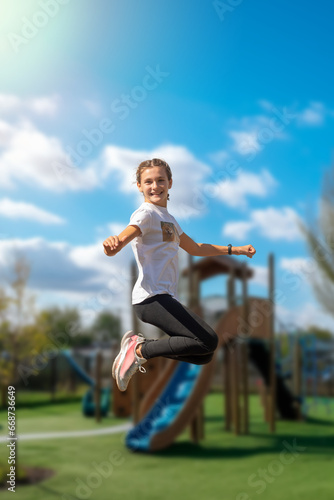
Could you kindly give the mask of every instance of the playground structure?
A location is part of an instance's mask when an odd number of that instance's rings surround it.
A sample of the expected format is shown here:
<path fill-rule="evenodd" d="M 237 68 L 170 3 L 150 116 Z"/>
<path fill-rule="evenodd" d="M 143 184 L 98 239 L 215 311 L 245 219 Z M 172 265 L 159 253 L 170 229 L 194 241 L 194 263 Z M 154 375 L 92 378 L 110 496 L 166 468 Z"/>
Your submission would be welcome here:
<path fill-rule="evenodd" d="M 204 408 L 203 401 L 210 388 L 218 352 L 222 347 L 224 351 L 225 424 L 226 430 L 233 430 L 235 434 L 248 433 L 249 424 L 247 367 L 249 358 L 256 365 L 265 381 L 264 399 L 265 405 L 265 412 L 271 432 L 275 431 L 276 414 L 278 409 L 282 418 L 299 419 L 300 415 L 297 399 L 292 396 L 281 377 L 276 375 L 275 366 L 275 345 L 273 335 L 273 256 L 269 255 L 269 299 L 247 296 L 247 281 L 254 273 L 244 263 L 240 264 L 234 259 L 224 256 L 202 258 L 194 264 L 190 255 L 188 268 L 183 271 L 182 277 L 188 279 L 188 307 L 201 317 L 200 296 L 200 282 L 221 273 L 228 274 L 228 308 L 214 327 L 219 339 L 219 344 L 212 361 L 206 365 L 198 365 L 161 358 L 159 376 L 151 380 L 150 386 L 142 397 L 139 393 L 139 376 L 135 374 L 123 396 L 123 401 L 130 396 L 134 426 L 129 432 L 126 438 L 126 444 L 130 449 L 153 452 L 169 446 L 182 431 L 190 424 L 191 439 L 198 443 L 204 436 Z M 235 279 L 242 279 L 243 299 L 242 304 L 237 303 L 234 292 Z M 138 320 L 133 312 L 133 330 L 138 332 Z M 117 405 L 116 396 L 118 389 L 114 384 L 115 401 L 113 408 L 117 415 Z M 132 275 L 135 281 L 135 264 L 133 264 Z"/>
<path fill-rule="evenodd" d="M 225 421 L 225 429 L 238 435 L 249 433 L 249 411 L 248 407 L 249 387 L 249 362 L 255 367 L 262 378 L 258 388 L 264 408 L 264 416 L 271 432 L 275 431 L 276 418 L 294 420 L 303 419 L 305 406 L 303 397 L 294 397 L 285 380 L 293 376 L 293 386 L 295 394 L 301 395 L 305 378 L 303 352 L 297 349 L 288 357 L 293 368 L 287 374 L 283 369 L 283 358 L 278 356 L 280 349 L 273 335 L 273 259 L 272 254 L 269 258 L 269 298 L 249 297 L 247 293 L 247 280 L 254 274 L 245 264 L 224 256 L 203 258 L 194 263 L 190 255 L 188 268 L 184 270 L 181 277 L 188 282 L 188 307 L 203 317 L 200 305 L 200 285 L 202 281 L 218 274 L 228 274 L 227 287 L 227 307 L 213 327 L 218 335 L 219 344 L 212 361 L 206 365 L 196 365 L 159 357 L 147 361 L 147 372 L 145 377 L 134 374 L 125 393 L 119 391 L 113 378 L 110 387 L 101 389 L 102 385 L 101 373 L 102 353 L 95 367 L 95 382 L 74 361 L 71 356 L 65 354 L 76 373 L 91 386 L 83 401 L 84 415 L 96 415 L 97 420 L 107 415 L 112 390 L 112 413 L 117 417 L 132 417 L 134 426 L 126 436 L 126 444 L 130 450 L 152 452 L 168 447 L 189 424 L 191 440 L 197 444 L 204 436 L 204 399 L 210 389 L 217 359 L 222 353 L 223 363 L 224 411 L 222 417 Z M 242 297 L 235 297 L 235 279 L 242 280 Z M 133 331 L 139 331 L 138 319 L 132 309 Z M 132 268 L 133 282 L 137 278 L 135 261 Z M 296 346 L 303 346 L 297 342 Z"/>

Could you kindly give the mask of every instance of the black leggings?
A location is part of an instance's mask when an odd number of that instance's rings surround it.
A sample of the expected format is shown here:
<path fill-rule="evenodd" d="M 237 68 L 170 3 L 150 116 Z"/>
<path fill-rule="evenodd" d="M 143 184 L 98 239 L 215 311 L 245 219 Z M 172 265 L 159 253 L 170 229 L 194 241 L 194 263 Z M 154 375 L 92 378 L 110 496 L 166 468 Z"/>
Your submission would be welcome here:
<path fill-rule="evenodd" d="M 160 356 L 199 365 L 205 364 L 211 361 L 215 350 L 218 344 L 218 339 L 217 335 L 214 331 L 204 320 L 174 298 L 168 294 L 159 294 L 144 300 L 144 301 L 138 304 L 133 305 L 136 314 L 141 321 L 154 325 L 164 331 L 170 337 L 154 340 L 148 339 L 142 345 L 141 351 L 142 355 L 145 359 L 149 359 Z"/>

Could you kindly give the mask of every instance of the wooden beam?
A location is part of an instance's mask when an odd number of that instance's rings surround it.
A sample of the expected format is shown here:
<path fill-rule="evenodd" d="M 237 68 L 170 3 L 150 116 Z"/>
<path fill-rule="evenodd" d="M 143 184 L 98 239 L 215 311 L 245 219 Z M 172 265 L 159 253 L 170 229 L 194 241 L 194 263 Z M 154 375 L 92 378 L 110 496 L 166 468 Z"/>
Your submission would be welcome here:
<path fill-rule="evenodd" d="M 247 282 L 247 272 L 246 265 L 244 262 L 243 269 L 242 291 L 243 297 L 243 313 L 244 325 L 247 325 L 246 337 L 243 342 L 241 346 L 241 369 L 243 397 L 243 409 L 242 413 L 243 427 L 243 432 L 248 435 L 249 429 L 249 405 L 248 382 L 248 343 L 247 343 L 249 331 L 248 327 L 249 319 L 249 307 L 248 303 Z"/>
<path fill-rule="evenodd" d="M 275 349 L 274 326 L 274 268 L 274 256 L 271 252 L 269 255 L 268 269 L 269 267 L 269 299 L 271 310 L 269 325 L 269 331 L 270 361 L 270 384 L 269 382 L 270 392 L 269 423 L 271 432 L 275 432 L 276 406 L 276 379 L 275 356 Z"/>

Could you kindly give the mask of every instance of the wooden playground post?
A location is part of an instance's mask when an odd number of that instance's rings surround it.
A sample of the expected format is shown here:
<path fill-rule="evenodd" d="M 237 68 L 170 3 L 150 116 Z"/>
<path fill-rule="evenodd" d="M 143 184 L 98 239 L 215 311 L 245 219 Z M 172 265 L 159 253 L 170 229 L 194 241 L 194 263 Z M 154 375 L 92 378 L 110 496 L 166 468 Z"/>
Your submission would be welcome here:
<path fill-rule="evenodd" d="M 227 407 L 230 412 L 230 417 L 233 423 L 233 427 L 235 435 L 240 435 L 240 415 L 239 392 L 240 391 L 239 384 L 239 373 L 238 369 L 240 353 L 238 342 L 234 342 L 234 344 L 227 345 L 228 357 L 228 366 L 229 370 L 227 382 L 230 386 L 229 390 L 230 402 L 227 403 Z M 228 302 L 230 308 L 236 305 L 235 296 L 235 278 L 234 271 L 232 271 L 228 283 Z M 229 334 L 232 332 L 226 332 Z"/>
<path fill-rule="evenodd" d="M 236 343 L 232 349 L 230 353 L 230 363 L 231 370 L 230 374 L 231 378 L 232 413 L 234 432 L 235 436 L 240 434 L 240 417 L 239 394 L 239 381 L 238 362 L 239 358 L 238 354 L 239 354 L 238 344 Z"/>
<path fill-rule="evenodd" d="M 188 306 L 191 310 L 197 314 L 202 317 L 202 313 L 200 305 L 199 297 L 200 293 L 200 286 L 199 275 L 198 271 L 195 272 L 193 268 L 193 260 L 192 255 L 188 254 L 188 267 L 189 271 L 188 280 Z M 202 402 L 196 414 L 190 423 L 190 434 L 192 442 L 197 443 L 202 439 L 204 439 L 204 421 L 205 417 L 204 406 L 204 402 Z"/>
<path fill-rule="evenodd" d="M 240 404 L 239 400 L 240 390 L 239 370 L 240 362 L 240 351 L 238 342 L 234 342 L 234 345 L 228 343 L 225 347 L 225 354 L 227 354 L 227 362 L 225 368 L 225 375 L 226 377 L 225 388 L 228 387 L 227 395 L 226 393 L 224 397 L 228 396 L 225 406 L 226 414 L 226 429 L 229 430 L 233 421 L 233 428 L 235 436 L 240 434 Z M 236 306 L 235 295 L 235 278 L 234 271 L 233 269 L 227 283 L 227 289 L 228 307 L 230 308 Z M 230 334 L 230 331 L 225 333 Z"/>
<path fill-rule="evenodd" d="M 96 380 L 95 391 L 95 417 L 97 422 L 101 422 L 101 407 L 100 409 L 101 401 L 101 397 L 102 375 L 102 354 L 100 350 L 97 352 L 96 359 L 95 380 Z"/>
<path fill-rule="evenodd" d="M 269 423 L 271 432 L 275 432 L 276 403 L 276 381 L 275 358 L 275 350 L 274 327 L 274 256 L 271 252 L 269 255 L 269 260 L 268 264 L 269 270 L 269 294 L 270 312 L 271 312 L 269 320 L 269 333 L 268 331 L 270 350 L 270 381 L 269 388 L 270 386 L 269 409 Z"/>
<path fill-rule="evenodd" d="M 232 381 L 231 383 L 232 369 L 231 354 L 229 346 L 225 343 L 223 346 L 224 354 L 224 360 L 223 375 L 224 379 L 223 383 L 223 387 L 225 387 L 224 409 L 225 415 L 225 430 L 230 431 L 232 422 L 232 408 L 231 404 L 232 398 Z M 229 309 L 235 305 L 235 276 L 233 269 L 228 278 L 227 283 L 227 305 Z"/>
<path fill-rule="evenodd" d="M 229 420 L 230 418 L 229 427 L 232 421 L 233 423 L 233 429 L 236 436 L 240 434 L 240 393 L 240 379 L 239 375 L 240 357 L 240 350 L 238 342 L 234 342 L 233 344 L 227 344 L 226 348 L 228 360 L 228 374 L 229 394 L 229 400 L 227 403 L 227 410 L 229 413 Z M 229 307 L 233 307 L 236 305 L 235 290 L 235 277 L 234 270 L 232 270 L 228 284 L 228 301 Z M 226 332 L 229 334 L 232 332 Z"/>
<path fill-rule="evenodd" d="M 139 409 L 140 405 L 139 390 L 138 376 L 138 372 L 133 375 L 131 382 L 132 390 L 132 405 L 133 413 L 132 411 L 134 426 L 139 422 Z M 132 290 L 135 284 L 137 277 L 137 269 L 136 262 L 132 260 L 131 268 L 132 284 L 130 294 L 130 304 L 132 301 Z M 139 323 L 133 307 L 132 308 L 132 327 L 133 333 L 137 333 L 139 329 L 138 327 Z"/>
<path fill-rule="evenodd" d="M 241 345 L 241 375 L 242 379 L 243 399 L 242 417 L 243 423 L 243 432 L 248 435 L 249 429 L 249 408 L 248 385 L 248 349 L 247 338 Z M 249 309 L 247 289 L 247 267 L 245 263 L 243 263 L 242 272 L 242 283 L 243 305 L 243 316 L 244 324 L 246 328 L 246 336 L 248 339 L 249 329 L 248 321 L 249 319 Z"/>
<path fill-rule="evenodd" d="M 230 431 L 231 429 L 231 393 L 230 374 L 231 370 L 230 363 L 230 355 L 229 350 L 227 345 L 223 345 L 224 354 L 223 377 L 223 386 L 225 389 L 224 405 L 225 423 L 225 430 Z"/>

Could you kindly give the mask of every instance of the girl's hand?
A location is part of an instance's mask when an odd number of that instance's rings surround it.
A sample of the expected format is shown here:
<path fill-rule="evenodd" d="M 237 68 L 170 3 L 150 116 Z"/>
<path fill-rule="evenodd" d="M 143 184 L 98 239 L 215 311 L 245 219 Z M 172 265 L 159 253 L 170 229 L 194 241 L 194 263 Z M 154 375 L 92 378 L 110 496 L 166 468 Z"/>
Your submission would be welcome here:
<path fill-rule="evenodd" d="M 123 241 L 127 238 L 124 236 L 120 241 L 117 235 L 113 236 L 110 236 L 103 242 L 104 252 L 107 256 L 113 256 L 121 250 Z"/>
<path fill-rule="evenodd" d="M 247 245 L 239 247 L 240 251 L 240 255 L 245 255 L 250 258 L 252 258 L 254 254 L 255 256 L 256 251 L 252 245 Z"/>

